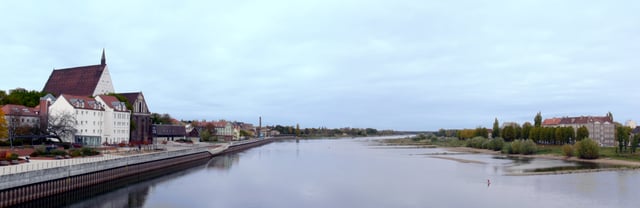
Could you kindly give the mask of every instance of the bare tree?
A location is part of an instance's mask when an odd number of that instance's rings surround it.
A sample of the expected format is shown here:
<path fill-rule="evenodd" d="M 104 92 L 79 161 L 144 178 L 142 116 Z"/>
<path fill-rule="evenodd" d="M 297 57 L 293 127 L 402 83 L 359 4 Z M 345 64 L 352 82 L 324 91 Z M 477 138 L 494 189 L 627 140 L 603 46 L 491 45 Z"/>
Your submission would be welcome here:
<path fill-rule="evenodd" d="M 77 121 L 75 117 L 69 112 L 65 111 L 57 114 L 50 114 L 48 120 L 48 131 L 49 133 L 57 136 L 61 139 L 66 140 L 65 142 L 71 142 L 70 139 L 77 131 L 75 127 Z"/>

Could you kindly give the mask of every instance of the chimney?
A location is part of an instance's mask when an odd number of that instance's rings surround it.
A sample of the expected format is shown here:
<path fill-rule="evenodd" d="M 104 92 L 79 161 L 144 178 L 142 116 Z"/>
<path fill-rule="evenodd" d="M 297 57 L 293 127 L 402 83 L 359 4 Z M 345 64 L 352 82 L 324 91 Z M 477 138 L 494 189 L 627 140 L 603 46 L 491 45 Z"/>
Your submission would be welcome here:
<path fill-rule="evenodd" d="M 46 131 L 48 127 L 48 115 L 49 101 L 45 99 L 40 99 L 39 107 L 39 111 L 40 127 L 41 131 Z"/>

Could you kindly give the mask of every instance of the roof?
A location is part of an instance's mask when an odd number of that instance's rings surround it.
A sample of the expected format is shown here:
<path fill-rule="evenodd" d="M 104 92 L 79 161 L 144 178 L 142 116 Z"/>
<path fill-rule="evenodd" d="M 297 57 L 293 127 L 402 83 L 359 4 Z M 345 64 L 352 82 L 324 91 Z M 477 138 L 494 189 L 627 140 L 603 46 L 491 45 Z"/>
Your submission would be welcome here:
<path fill-rule="evenodd" d="M 100 65 L 94 65 L 70 68 L 54 70 L 53 71 L 43 89 L 44 92 L 55 94 L 53 95 L 69 94 L 87 96 L 92 96 L 107 65 Z"/>
<path fill-rule="evenodd" d="M 1 110 L 3 111 L 5 115 L 24 116 L 38 116 L 39 112 L 38 108 L 32 108 L 20 105 L 8 104 L 7 105 L 1 106 Z"/>
<path fill-rule="evenodd" d="M 171 125 L 157 124 L 153 124 L 152 127 L 152 131 L 154 135 L 159 136 L 184 136 L 186 135 L 186 131 L 185 126 L 181 125 Z"/>
<path fill-rule="evenodd" d="M 542 123 L 542 125 L 556 125 L 560 123 L 561 119 L 559 118 L 552 118 L 548 119 L 545 119 Z"/>
<path fill-rule="evenodd" d="M 132 104 L 139 98 L 137 97 L 142 95 L 142 92 L 132 92 L 130 93 L 119 93 L 119 95 L 121 95 L 127 99 L 130 104 Z"/>
<path fill-rule="evenodd" d="M 126 98 L 133 109 L 128 109 L 134 111 L 134 113 L 140 113 L 149 114 L 148 106 L 142 92 L 131 92 L 127 93 L 120 93 L 118 94 Z M 136 106 L 133 106 L 138 98 L 138 97 L 142 97 L 141 103 L 145 106 L 141 108 Z"/>
<path fill-rule="evenodd" d="M 100 95 L 97 97 L 100 97 L 105 103 L 109 108 L 114 109 L 114 111 L 124 112 L 128 110 L 127 109 L 125 103 L 118 100 L 118 98 L 114 96 L 104 95 Z"/>
<path fill-rule="evenodd" d="M 608 123 L 613 123 L 613 121 L 611 117 L 605 116 L 581 116 L 579 117 L 567 117 L 557 118 L 545 119 L 542 124 L 543 125 L 549 125 L 570 124 L 585 124 L 598 122 L 601 123 L 610 122 Z"/>
<path fill-rule="evenodd" d="M 62 97 L 70 104 L 76 109 L 80 109 L 99 110 L 104 110 L 104 108 L 93 98 L 86 96 L 81 96 L 64 94 L 59 97 Z"/>

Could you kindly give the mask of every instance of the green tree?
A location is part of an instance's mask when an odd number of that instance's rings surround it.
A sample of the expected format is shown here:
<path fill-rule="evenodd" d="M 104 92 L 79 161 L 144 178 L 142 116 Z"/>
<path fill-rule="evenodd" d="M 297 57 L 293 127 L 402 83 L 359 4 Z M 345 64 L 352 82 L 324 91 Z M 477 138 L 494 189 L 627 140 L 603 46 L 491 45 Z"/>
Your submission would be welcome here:
<path fill-rule="evenodd" d="M 533 138 L 530 138 L 531 132 L 533 128 L 533 125 L 529 122 L 525 122 L 522 126 L 522 139 L 526 140 L 528 139 L 532 139 L 533 141 Z M 537 142 L 535 139 L 534 142 Z"/>
<path fill-rule="evenodd" d="M 586 126 L 582 126 L 578 128 L 576 135 L 576 141 L 580 141 L 588 137 L 589 137 L 589 132 L 587 127 Z"/>
<path fill-rule="evenodd" d="M 534 118 L 534 126 L 537 127 L 541 127 L 542 121 L 542 119 L 541 112 L 538 112 Z"/>
<path fill-rule="evenodd" d="M 480 137 L 487 138 L 488 138 L 488 130 L 486 128 L 482 127 L 478 127 L 475 129 L 474 136 Z"/>
<path fill-rule="evenodd" d="M 7 121 L 6 121 L 4 112 L 1 109 L 0 112 L 0 139 L 3 138 L 8 138 L 8 126 Z"/>
<path fill-rule="evenodd" d="M 563 132 L 562 128 L 555 128 L 554 143 L 555 144 L 560 144 L 564 142 L 564 130 Z"/>
<path fill-rule="evenodd" d="M 495 138 L 501 137 L 499 123 L 497 117 L 496 117 L 493 124 L 492 133 L 492 137 Z"/>
<path fill-rule="evenodd" d="M 627 150 L 627 146 L 629 142 L 630 132 L 631 132 L 631 128 L 626 126 L 618 126 L 617 128 L 616 126 L 616 131 L 615 133 L 619 148 L 619 152 L 622 152 Z"/>
<path fill-rule="evenodd" d="M 40 101 L 40 98 L 46 95 L 46 93 L 33 90 L 29 91 L 25 89 L 17 88 L 19 89 L 10 90 L 8 95 L 1 95 L 3 93 L 0 93 L 0 96 L 2 99 L 1 103 L 4 104 L 8 104 L 23 105 L 29 107 L 34 107 L 38 105 Z"/>
<path fill-rule="evenodd" d="M 296 127 L 295 134 L 298 138 L 299 137 L 301 132 L 300 129 L 299 124 L 296 124 Z"/>
<path fill-rule="evenodd" d="M 640 134 L 635 134 L 633 137 L 633 139 L 631 145 L 631 152 L 634 153 L 636 152 L 636 149 L 640 143 Z"/>
<path fill-rule="evenodd" d="M 569 126 L 563 128 L 564 134 L 564 138 L 565 142 L 563 143 L 568 143 L 566 144 L 573 142 L 576 138 L 576 133 L 573 127 Z"/>
<path fill-rule="evenodd" d="M 171 116 L 170 115 L 165 113 L 165 114 L 152 113 L 151 116 L 151 117 L 153 124 L 172 124 L 172 120 L 173 120 Z"/>
<path fill-rule="evenodd" d="M 586 138 L 576 143 L 575 146 L 576 155 L 581 158 L 584 159 L 597 159 L 599 156 L 599 150 L 600 148 L 597 142 L 589 138 Z"/>
<path fill-rule="evenodd" d="M 201 132 L 200 133 L 200 137 L 201 141 L 207 142 L 209 141 L 213 141 L 213 135 L 211 134 L 209 130 L 203 128 Z"/>
<path fill-rule="evenodd" d="M 508 142 L 513 141 L 516 139 L 516 131 L 514 127 L 515 126 L 508 125 L 510 126 L 505 126 L 502 130 L 502 136 L 504 139 L 504 140 Z"/>
<path fill-rule="evenodd" d="M 532 127 L 532 128 L 529 133 L 529 138 L 533 140 L 534 142 L 539 143 L 540 143 L 540 136 L 541 128 L 539 127 Z"/>

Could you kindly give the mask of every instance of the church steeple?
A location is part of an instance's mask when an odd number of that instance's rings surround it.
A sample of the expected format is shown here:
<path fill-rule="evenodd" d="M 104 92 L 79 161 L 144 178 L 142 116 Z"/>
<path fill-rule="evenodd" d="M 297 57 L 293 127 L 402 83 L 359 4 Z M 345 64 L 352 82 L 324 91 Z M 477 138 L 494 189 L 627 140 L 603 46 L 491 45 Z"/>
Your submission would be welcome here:
<path fill-rule="evenodd" d="M 103 48 L 101 60 L 101 65 L 106 65 L 106 64 L 105 49 Z"/>

